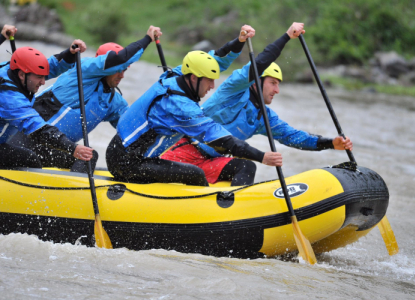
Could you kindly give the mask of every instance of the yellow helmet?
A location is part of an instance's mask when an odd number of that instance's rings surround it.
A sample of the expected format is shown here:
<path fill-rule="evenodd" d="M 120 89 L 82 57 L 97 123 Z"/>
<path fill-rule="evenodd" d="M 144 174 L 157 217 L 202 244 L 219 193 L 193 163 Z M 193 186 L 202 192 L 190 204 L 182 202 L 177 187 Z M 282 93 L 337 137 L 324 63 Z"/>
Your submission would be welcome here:
<path fill-rule="evenodd" d="M 265 70 L 261 76 L 262 77 L 264 77 L 269 76 L 277 79 L 281 81 L 281 82 L 283 81 L 282 76 L 282 72 L 280 68 L 276 63 L 272 62 L 270 66 Z"/>
<path fill-rule="evenodd" d="M 205 52 L 201 51 L 191 51 L 184 57 L 182 67 L 182 74 L 184 75 L 189 74 L 193 74 L 198 77 L 206 77 L 210 79 L 218 79 L 220 75 L 220 71 L 219 66 L 216 60 L 212 56 Z"/>

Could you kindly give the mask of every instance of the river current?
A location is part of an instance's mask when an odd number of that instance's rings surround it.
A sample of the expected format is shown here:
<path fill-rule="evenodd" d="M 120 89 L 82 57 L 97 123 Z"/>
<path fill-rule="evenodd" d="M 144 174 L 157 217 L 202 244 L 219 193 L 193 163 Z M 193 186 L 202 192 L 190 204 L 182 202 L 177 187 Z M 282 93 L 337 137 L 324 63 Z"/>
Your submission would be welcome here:
<path fill-rule="evenodd" d="M 374 228 L 369 234 L 352 245 L 317 256 L 318 264 L 311 266 L 297 258 L 268 258 L 249 260 L 188 254 L 158 249 L 143 251 L 132 251 L 125 249 L 108 250 L 77 245 L 42 242 L 35 236 L 20 234 L 0 235 L 0 299 L 280 299 L 415 299 L 415 217 L 415 149 L 415 99 L 367 92 L 352 92 L 339 89 L 328 89 L 327 92 L 344 132 L 351 138 L 354 144 L 354 155 L 359 165 L 372 169 L 381 175 L 389 188 L 390 200 L 387 214 L 401 251 L 396 256 L 389 256 L 378 229 Z M 282 84 L 280 94 L 275 96 L 271 108 L 293 127 L 328 137 L 334 137 L 337 133 L 317 85 Z M 276 143 L 277 150 L 282 153 L 284 161 L 283 172 L 286 177 L 312 169 L 340 163 L 349 160 L 345 152 L 330 150 L 318 152 L 302 151 Z M 155 65 L 139 61 L 128 69 L 120 86 L 125 98 L 132 103 L 156 81 L 162 70 Z M 116 131 L 109 124 L 102 124 L 89 135 L 90 145 L 100 153 L 98 167 L 105 167 L 105 148 Z M 258 164 L 256 181 L 277 179 L 276 169 Z M 48 56 L 61 51 L 58 47 L 35 42 L 25 44 L 37 48 Z M 247 141 L 252 145 L 264 151 L 269 150 L 268 139 L 263 136 L 257 136 Z M 8 60 L 11 56 L 5 52 L 6 43 L 1 46 L 0 61 Z M 284 61 L 278 61 L 284 72 Z M 94 56 L 94 52 L 88 51 L 85 55 Z"/>

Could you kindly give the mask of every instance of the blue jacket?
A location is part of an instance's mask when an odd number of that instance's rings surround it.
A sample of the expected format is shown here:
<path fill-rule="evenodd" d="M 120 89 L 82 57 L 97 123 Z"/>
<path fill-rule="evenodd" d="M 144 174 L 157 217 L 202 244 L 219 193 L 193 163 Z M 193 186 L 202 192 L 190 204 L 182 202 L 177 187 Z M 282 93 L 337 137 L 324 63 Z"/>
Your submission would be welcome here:
<path fill-rule="evenodd" d="M 263 117 L 258 118 L 260 110 L 250 101 L 251 93 L 249 88 L 255 81 L 249 81 L 249 76 L 250 62 L 241 69 L 235 70 L 230 77 L 225 80 L 214 93 L 202 106 L 205 115 L 209 117 L 226 128 L 233 135 L 242 140 L 246 140 L 257 134 L 267 135 Z M 295 129 L 279 118 L 277 114 L 267 106 L 266 108 L 271 128 L 274 139 L 285 145 L 306 150 L 316 150 L 318 137 L 303 131 Z"/>
<path fill-rule="evenodd" d="M 142 52 L 132 57 L 128 62 L 105 70 L 104 65 L 107 54 L 93 58 L 86 58 L 82 59 L 81 63 L 86 115 L 87 125 L 87 131 L 90 132 L 102 121 L 109 121 L 115 128 L 120 116 L 128 109 L 128 104 L 124 98 L 116 91 L 113 96 L 111 92 L 104 93 L 104 83 L 100 80 L 104 77 L 126 69 L 129 65 L 140 58 Z M 55 126 L 71 140 L 76 142 L 83 138 L 81 122 L 80 104 L 79 99 L 76 66 L 59 77 L 55 84 L 38 95 L 39 97 L 51 90 L 55 96 L 63 105 L 58 112 L 52 118 L 48 120 L 48 124 Z"/>
<path fill-rule="evenodd" d="M 5 81 L 0 86 L 0 145 L 4 143 L 18 131 L 28 135 L 46 125 L 46 123 L 36 110 L 32 109 L 32 101 L 22 93 L 18 91 L 3 89 L 1 87 L 6 87 L 17 88 L 17 86 L 8 75 L 10 68 L 10 64 L 3 65 L 0 69 L 0 75 Z M 46 79 L 47 80 L 54 78 L 66 71 L 73 66 L 73 64 L 69 64 L 63 59 L 59 61 L 55 56 L 51 56 L 48 60 L 50 67 L 50 72 Z"/>
<path fill-rule="evenodd" d="M 117 127 L 117 133 L 121 138 L 125 148 L 131 145 L 146 133 L 151 130 L 155 135 L 148 144 L 141 151 L 144 157 L 158 157 L 165 151 L 175 143 L 184 135 L 191 136 L 204 143 L 210 142 L 222 137 L 230 135 L 228 131 L 204 115 L 198 103 L 185 96 L 185 92 L 177 83 L 178 76 L 182 75 L 181 70 L 181 66 L 173 68 L 174 77 L 166 78 L 168 74 L 166 71 L 160 78 L 162 78 L 156 83 L 142 96 L 133 104 L 121 118 Z M 227 69 L 233 61 L 240 54 L 231 52 L 227 55 L 223 57 L 216 56 L 213 51 L 209 52 L 218 62 L 221 72 Z"/>
<path fill-rule="evenodd" d="M 113 127 L 116 128 L 119 118 L 128 108 L 128 103 L 120 94 L 103 83 L 102 79 L 107 76 L 120 72 L 126 69 L 133 63 L 139 60 L 147 45 L 151 40 L 148 36 L 143 39 L 131 44 L 124 49 L 128 59 L 114 59 L 114 53 L 110 65 L 108 62 L 108 57 L 112 51 L 107 52 L 107 54 L 92 58 L 86 58 L 82 59 L 81 64 L 87 126 L 87 132 L 92 131 L 98 124 L 104 121 L 110 122 Z M 83 138 L 79 97 L 78 90 L 77 71 L 75 67 L 64 74 L 60 76 L 54 85 L 37 96 L 39 98 L 51 91 L 56 98 L 62 105 L 57 113 L 47 121 L 49 125 L 55 126 L 71 140 L 77 142 Z"/>

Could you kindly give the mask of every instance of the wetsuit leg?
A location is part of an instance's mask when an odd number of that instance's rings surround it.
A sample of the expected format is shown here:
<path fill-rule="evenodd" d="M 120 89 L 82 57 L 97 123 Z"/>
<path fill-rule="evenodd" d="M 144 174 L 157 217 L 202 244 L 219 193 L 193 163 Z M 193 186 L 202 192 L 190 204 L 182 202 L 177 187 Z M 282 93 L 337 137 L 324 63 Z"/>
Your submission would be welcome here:
<path fill-rule="evenodd" d="M 142 183 L 153 183 L 157 182 L 164 183 L 183 183 L 188 185 L 209 186 L 203 170 L 196 166 L 189 164 L 165 160 L 158 158 L 141 158 L 131 153 L 126 153 L 120 138 L 116 135 L 110 143 L 107 149 L 106 158 L 108 169 L 115 178 L 115 179 L 124 181 Z"/>
<path fill-rule="evenodd" d="M 70 154 L 59 150 L 48 148 L 41 144 L 37 144 L 24 134 L 19 132 L 8 141 L 8 144 L 15 146 L 24 147 L 30 149 L 35 152 L 38 156 L 41 162 L 43 167 L 53 167 L 58 168 L 69 169 L 73 172 L 87 173 L 87 163 L 81 160 L 78 160 Z M 94 171 L 98 158 L 98 154 L 94 149 L 93 153 L 93 157 L 91 160 L 92 168 Z"/>
<path fill-rule="evenodd" d="M 228 181 L 232 180 L 231 186 L 249 185 L 254 183 L 254 180 L 256 171 L 256 167 L 255 163 L 249 160 L 239 159 L 235 158 L 228 162 L 224 168 L 219 176 L 218 181 Z"/>
<path fill-rule="evenodd" d="M 73 156 L 69 154 L 62 151 L 57 150 L 48 148 L 40 144 L 35 143 L 28 137 L 22 133 L 19 132 L 8 141 L 8 144 L 15 146 L 24 147 L 29 149 L 35 152 L 38 156 L 41 162 L 43 167 L 54 167 L 70 169 L 76 160 Z"/>
<path fill-rule="evenodd" d="M 165 160 L 158 158 L 146 158 L 136 163 L 131 169 L 132 172 L 128 179 L 130 181 L 146 183 L 153 183 L 157 182 L 164 183 L 181 183 L 189 185 L 204 186 L 209 186 L 203 170 L 196 166 L 189 164 Z"/>
<path fill-rule="evenodd" d="M 75 162 L 70 169 L 71 172 L 88 173 L 88 162 L 76 159 Z M 94 149 L 93 152 L 93 158 L 89 161 L 91 161 L 92 173 L 95 169 L 98 158 L 98 151 L 97 153 Z"/>
<path fill-rule="evenodd" d="M 6 169 L 20 167 L 38 168 L 42 168 L 41 162 L 37 155 L 32 151 L 28 149 L 7 144 L 0 144 L 0 169 Z"/>

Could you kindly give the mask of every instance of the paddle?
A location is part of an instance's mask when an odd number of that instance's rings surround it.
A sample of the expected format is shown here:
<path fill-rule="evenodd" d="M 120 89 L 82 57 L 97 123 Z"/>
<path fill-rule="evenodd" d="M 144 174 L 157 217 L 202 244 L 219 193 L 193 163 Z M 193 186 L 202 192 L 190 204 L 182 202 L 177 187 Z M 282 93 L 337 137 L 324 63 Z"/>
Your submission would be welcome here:
<path fill-rule="evenodd" d="M 302 34 L 299 37 L 299 39 L 303 48 L 313 73 L 321 92 L 333 121 L 337 130 L 339 135 L 345 139 L 345 136 L 341 128 L 338 120 L 331 105 L 330 101 L 325 90 L 317 72 L 316 67 L 309 51 L 304 38 Z M 399 248 L 392 229 L 386 215 L 385 215 L 378 225 L 378 227 L 384 240 L 386 248 L 387 248 L 389 255 L 393 255 L 399 253 Z M 346 151 L 350 161 L 357 165 L 356 161 L 351 151 L 347 149 Z"/>
<path fill-rule="evenodd" d="M 11 47 L 12 51 L 13 54 L 16 50 L 15 41 L 14 36 L 10 36 L 11 33 L 12 32 L 8 31 L 6 33 L 9 37 Z"/>
<path fill-rule="evenodd" d="M 293 227 L 293 231 L 298 250 L 300 255 L 303 259 L 311 264 L 315 264 L 317 260 L 316 259 L 315 255 L 310 243 L 307 238 L 303 235 L 297 220 L 288 192 L 283 173 L 281 167 L 276 167 L 278 175 L 283 191 L 285 199 L 290 215 Z M 264 101 L 260 82 L 252 45 L 251 38 L 247 38 L 248 43 L 250 60 L 253 67 L 255 77 L 255 81 L 257 89 L 258 94 L 260 98 L 260 107 L 263 116 L 269 142 L 272 152 L 277 152 L 274 142 Z"/>
<path fill-rule="evenodd" d="M 93 175 L 91 161 L 87 161 L 88 171 L 88 175 L 95 216 L 94 232 L 97 246 L 101 248 L 113 249 L 111 242 L 107 233 L 104 229 L 100 217 L 99 210 L 96 193 Z M 82 80 L 82 76 L 80 54 L 80 50 L 76 54 L 76 61 L 78 84 L 78 88 L 80 103 L 82 129 L 83 131 L 84 145 L 89 148 L 88 134 L 87 132 L 85 107 Z M 73 44 L 71 48 L 75 49 L 79 46 Z"/>
<path fill-rule="evenodd" d="M 164 72 L 166 72 L 168 69 L 165 59 L 163 51 L 161 46 L 160 41 L 157 35 L 154 35 L 154 37 L 156 44 L 158 52 L 160 59 Z"/>

